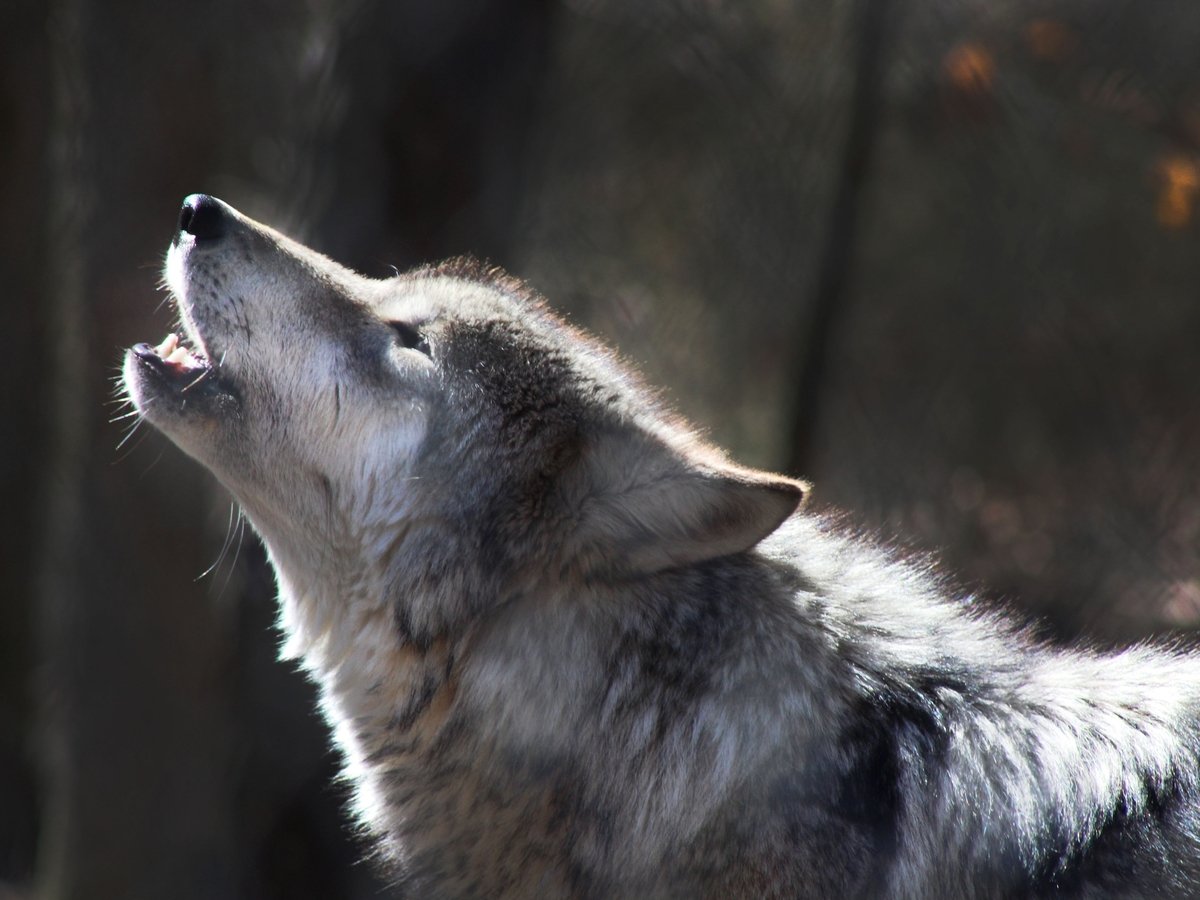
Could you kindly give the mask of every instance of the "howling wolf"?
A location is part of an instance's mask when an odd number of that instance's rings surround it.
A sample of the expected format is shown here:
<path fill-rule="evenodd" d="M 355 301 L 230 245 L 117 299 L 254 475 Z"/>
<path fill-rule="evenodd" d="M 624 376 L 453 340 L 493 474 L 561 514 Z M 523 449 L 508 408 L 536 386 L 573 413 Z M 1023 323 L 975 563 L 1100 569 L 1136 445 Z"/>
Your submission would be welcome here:
<path fill-rule="evenodd" d="M 1200 657 L 1179 649 L 1139 647 L 1112 654 L 1051 649 L 948 592 L 925 567 L 897 560 L 799 511 L 805 484 L 733 464 L 668 412 L 611 353 L 552 314 L 521 282 L 463 260 L 376 281 L 354 273 L 204 194 L 186 198 L 165 267 L 183 332 L 127 351 L 123 380 L 139 411 L 228 486 L 265 542 L 277 576 L 284 657 L 298 659 L 315 681 L 355 790 L 354 813 L 373 834 L 411 896 L 436 898 L 1179 897 L 1200 895 Z"/>

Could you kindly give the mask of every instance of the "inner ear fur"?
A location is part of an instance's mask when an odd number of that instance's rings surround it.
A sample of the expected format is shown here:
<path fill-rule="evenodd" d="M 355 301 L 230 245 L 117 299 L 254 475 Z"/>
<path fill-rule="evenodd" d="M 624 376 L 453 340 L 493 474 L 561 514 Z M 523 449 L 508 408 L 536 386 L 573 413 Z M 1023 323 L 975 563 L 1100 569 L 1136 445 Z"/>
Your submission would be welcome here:
<path fill-rule="evenodd" d="M 586 568 L 631 574 L 647 574 L 749 550 L 777 529 L 804 501 L 809 486 L 796 480 L 735 465 L 711 448 L 681 441 L 675 446 L 658 436 L 631 430 L 609 432 L 587 442 L 579 461 L 579 520 L 573 544 Z"/>

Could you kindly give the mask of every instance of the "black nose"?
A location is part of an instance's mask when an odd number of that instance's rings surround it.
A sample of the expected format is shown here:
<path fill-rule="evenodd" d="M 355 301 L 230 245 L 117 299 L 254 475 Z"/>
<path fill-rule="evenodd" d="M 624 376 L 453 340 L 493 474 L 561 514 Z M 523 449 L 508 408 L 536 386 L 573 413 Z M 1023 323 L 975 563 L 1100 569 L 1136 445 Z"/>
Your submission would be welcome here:
<path fill-rule="evenodd" d="M 192 194 L 185 198 L 179 217 L 179 232 L 192 235 L 199 240 L 212 240 L 220 237 L 226 232 L 229 222 L 228 210 L 223 203 L 215 198 L 205 194 Z"/>

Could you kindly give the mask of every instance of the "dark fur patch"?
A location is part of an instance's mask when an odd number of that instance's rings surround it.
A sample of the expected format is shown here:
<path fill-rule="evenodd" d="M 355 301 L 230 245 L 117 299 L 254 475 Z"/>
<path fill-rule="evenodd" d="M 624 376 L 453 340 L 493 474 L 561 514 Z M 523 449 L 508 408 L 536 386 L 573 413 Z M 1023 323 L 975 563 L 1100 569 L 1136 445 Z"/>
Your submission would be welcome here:
<path fill-rule="evenodd" d="M 1081 893 L 1086 886 L 1100 884 L 1117 893 L 1135 893 L 1146 885 L 1156 883 L 1161 873 L 1147 871 L 1157 867 L 1159 861 L 1181 853 L 1181 848 L 1171 846 L 1168 821 L 1184 799 L 1174 778 L 1164 785 L 1158 785 L 1148 778 L 1143 778 L 1141 794 L 1136 800 L 1124 794 L 1116 798 L 1104 823 L 1079 846 L 1067 846 L 1067 839 L 1060 834 L 1055 842 L 1059 847 L 1048 854 L 1029 878 L 1028 894 L 1032 896 L 1071 896 Z"/>
<path fill-rule="evenodd" d="M 928 688 L 923 693 L 892 691 L 859 702 L 853 716 L 854 725 L 843 735 L 843 744 L 851 761 L 849 767 L 838 777 L 834 808 L 870 841 L 871 848 L 861 896 L 872 897 L 886 893 L 888 874 L 896 857 L 902 813 L 903 781 L 909 779 L 923 780 L 923 774 L 913 769 L 937 769 L 945 757 L 949 742 L 947 727 L 932 697 L 933 691 Z"/>

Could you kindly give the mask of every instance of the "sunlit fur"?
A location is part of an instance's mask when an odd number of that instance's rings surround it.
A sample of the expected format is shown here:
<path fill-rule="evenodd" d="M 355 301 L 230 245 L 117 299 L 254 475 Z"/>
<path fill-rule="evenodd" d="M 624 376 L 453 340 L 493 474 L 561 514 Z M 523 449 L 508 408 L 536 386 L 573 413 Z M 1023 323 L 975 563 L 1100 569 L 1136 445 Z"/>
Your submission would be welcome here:
<path fill-rule="evenodd" d="M 141 413 L 228 485 L 265 541 L 277 574 L 285 657 L 297 658 L 321 687 L 323 707 L 356 788 L 355 811 L 415 897 L 1182 897 L 1200 894 L 1197 714 L 1200 662 L 1193 653 L 1145 646 L 1108 654 L 1051 650 L 947 591 L 925 564 L 904 561 L 797 510 L 805 485 L 733 465 L 667 412 L 612 354 L 560 321 L 520 283 L 479 266 L 459 262 L 378 281 L 360 277 L 229 209 L 227 234 L 204 243 L 182 234 L 167 259 L 168 280 L 190 338 L 217 363 L 204 389 L 186 396 L 129 355 L 124 380 Z M 420 332 L 423 348 L 398 340 L 394 320 Z"/>

